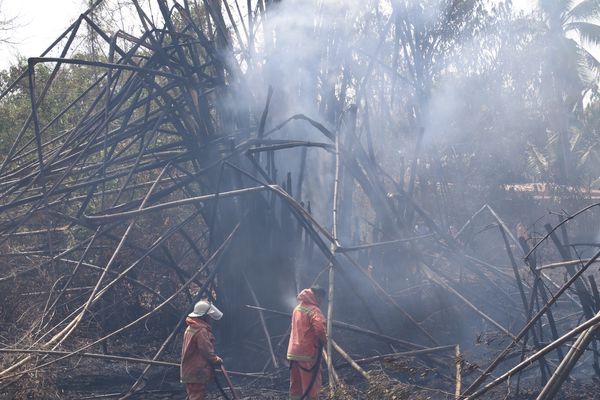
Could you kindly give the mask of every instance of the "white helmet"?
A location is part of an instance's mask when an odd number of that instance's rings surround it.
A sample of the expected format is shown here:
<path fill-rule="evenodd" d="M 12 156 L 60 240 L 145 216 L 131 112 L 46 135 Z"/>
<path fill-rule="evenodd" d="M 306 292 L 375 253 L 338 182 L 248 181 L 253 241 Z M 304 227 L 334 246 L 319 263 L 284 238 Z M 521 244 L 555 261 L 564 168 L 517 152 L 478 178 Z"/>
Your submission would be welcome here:
<path fill-rule="evenodd" d="M 194 308 L 192 313 L 188 314 L 189 317 L 201 317 L 205 315 L 211 316 L 210 317 L 215 320 L 218 320 L 222 318 L 223 314 L 216 306 L 209 302 L 205 300 L 201 300 L 195 304 Z"/>

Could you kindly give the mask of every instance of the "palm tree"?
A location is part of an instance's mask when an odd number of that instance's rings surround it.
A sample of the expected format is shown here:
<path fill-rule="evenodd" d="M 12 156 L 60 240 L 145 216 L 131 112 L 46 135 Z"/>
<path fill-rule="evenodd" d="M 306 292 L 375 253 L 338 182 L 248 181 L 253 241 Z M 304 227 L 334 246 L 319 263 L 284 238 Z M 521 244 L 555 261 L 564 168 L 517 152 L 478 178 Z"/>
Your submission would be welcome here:
<path fill-rule="evenodd" d="M 585 96 L 588 91 L 596 89 L 600 70 L 600 63 L 592 51 L 592 47 L 600 44 L 600 26 L 597 22 L 600 11 L 600 0 L 585 0 L 578 2 L 567 0 L 540 0 L 540 7 L 546 27 L 543 39 L 547 44 L 545 48 L 546 52 L 544 73 L 548 86 L 550 103 L 548 109 L 549 121 L 558 146 L 557 153 L 558 181 L 563 184 L 573 183 L 573 171 L 575 164 L 569 134 L 571 123 L 576 112 L 583 110 Z"/>

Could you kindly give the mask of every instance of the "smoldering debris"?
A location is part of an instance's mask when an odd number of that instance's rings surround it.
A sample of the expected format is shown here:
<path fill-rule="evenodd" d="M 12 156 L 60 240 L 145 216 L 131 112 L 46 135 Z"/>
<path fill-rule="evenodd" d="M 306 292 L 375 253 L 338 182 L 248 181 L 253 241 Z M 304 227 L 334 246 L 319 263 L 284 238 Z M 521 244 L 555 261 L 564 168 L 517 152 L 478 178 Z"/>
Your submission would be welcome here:
<path fill-rule="evenodd" d="M 60 56 L 31 58 L 14 84 L 6 86 L 0 97 L 5 102 L 18 93 L 28 95 L 32 104 L 0 166 L 0 340 L 2 393 L 18 398 L 72 388 L 74 398 L 169 398 L 180 395 L 177 371 L 182 323 L 196 300 L 209 297 L 226 315 L 215 327 L 219 348 L 239 390 L 249 398 L 287 398 L 286 348 L 290 313 L 296 292 L 316 282 L 329 289 L 327 368 L 327 395 L 331 398 L 401 399 L 436 398 L 474 399 L 527 393 L 548 400 L 583 376 L 600 375 L 596 333 L 600 319 L 597 280 L 599 206 L 573 184 L 546 185 L 542 201 L 529 192 L 455 175 L 454 163 L 464 162 L 472 172 L 475 151 L 454 146 L 447 154 L 437 147 L 446 129 L 448 143 L 461 129 L 453 119 L 457 111 L 443 97 L 430 98 L 437 91 L 456 99 L 464 81 L 442 82 L 442 71 L 453 71 L 460 46 L 471 47 L 483 30 L 488 11 L 477 2 L 458 13 L 453 2 L 435 1 L 437 8 L 421 8 L 409 2 L 284 1 L 241 4 L 237 1 L 171 2 L 156 0 L 150 8 L 134 0 L 130 6 L 140 33 L 105 32 L 91 17 L 98 1 L 49 48 Z M 95 77 L 74 100 L 58 109 L 46 108 L 66 71 L 86 71 Z M 85 26 L 94 31 L 105 56 L 77 57 L 72 44 Z M 423 66 L 408 41 L 426 33 L 432 37 L 429 64 Z M 72 387 L 78 372 L 87 376 L 120 376 L 107 384 Z M 397 76 L 402 63 L 415 75 Z M 460 117 L 470 113 L 470 104 L 461 104 Z M 578 211 L 547 213 L 544 207 Z"/>

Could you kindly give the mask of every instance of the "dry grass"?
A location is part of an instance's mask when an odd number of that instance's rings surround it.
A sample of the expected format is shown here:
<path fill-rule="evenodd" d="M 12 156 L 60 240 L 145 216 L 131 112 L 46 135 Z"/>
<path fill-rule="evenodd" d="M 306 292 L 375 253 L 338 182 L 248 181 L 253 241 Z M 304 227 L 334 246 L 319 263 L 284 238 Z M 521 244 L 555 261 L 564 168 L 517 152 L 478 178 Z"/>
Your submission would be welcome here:
<path fill-rule="evenodd" d="M 365 398 L 369 400 L 381 399 L 398 400 L 408 400 L 415 391 L 412 385 L 406 384 L 390 377 L 386 374 L 382 372 L 372 373 L 369 382 L 369 386 L 365 394 Z"/>

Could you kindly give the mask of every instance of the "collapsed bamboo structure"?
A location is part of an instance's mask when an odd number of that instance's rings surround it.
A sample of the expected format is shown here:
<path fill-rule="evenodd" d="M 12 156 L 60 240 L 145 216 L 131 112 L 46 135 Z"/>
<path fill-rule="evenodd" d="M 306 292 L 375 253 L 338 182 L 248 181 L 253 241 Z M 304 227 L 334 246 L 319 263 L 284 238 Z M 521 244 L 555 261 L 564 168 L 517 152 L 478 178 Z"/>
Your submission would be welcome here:
<path fill-rule="evenodd" d="M 416 195 L 420 140 L 416 144 L 408 181 L 394 181 L 374 156 L 367 123 L 376 111 L 368 108 L 371 96 L 363 85 L 354 97 L 346 93 L 351 78 L 366 84 L 378 55 L 366 56 L 368 67 L 353 78 L 342 73 L 339 94 L 327 97 L 322 92 L 320 108 L 330 111 L 328 120 L 297 113 L 273 116 L 279 88 L 257 85 L 253 80 L 260 65 L 258 46 L 275 46 L 266 25 L 274 4 L 268 1 L 249 2 L 244 16 L 237 1 L 172 2 L 156 0 L 162 21 L 159 25 L 136 0 L 132 0 L 143 34 L 104 33 L 89 16 L 100 0 L 57 39 L 41 57 L 31 58 L 20 78 L 0 95 L 4 99 L 20 84 L 28 88 L 32 109 L 0 166 L 0 247 L 12 261 L 2 264 L 0 284 L 45 300 L 0 348 L 0 352 L 19 354 L 1 364 L 0 384 L 7 387 L 30 374 L 80 356 L 142 363 L 146 365 L 123 399 L 143 390 L 152 368 L 172 366 L 178 361 L 162 359 L 177 338 L 190 307 L 200 298 L 213 297 L 232 318 L 223 324 L 224 342 L 237 349 L 246 346 L 238 333 L 259 315 L 266 373 L 284 366 L 285 322 L 266 318 L 276 308 L 286 316 L 288 296 L 317 278 L 328 284 L 328 330 L 327 363 L 331 391 L 336 380 L 339 356 L 368 381 L 368 363 L 408 355 L 437 368 L 444 365 L 456 376 L 441 384 L 456 398 L 476 398 L 537 361 L 543 400 L 556 392 L 589 345 L 597 367 L 596 333 L 600 300 L 593 276 L 583 274 L 599 259 L 600 251 L 581 260 L 570 248 L 565 229 L 561 240 L 555 232 L 596 207 L 591 205 L 551 226 L 541 238 L 517 237 L 491 205 L 485 205 L 456 233 L 449 232 Z M 462 365 L 468 355 L 462 338 L 451 338 L 436 329 L 436 319 L 428 320 L 393 290 L 408 290 L 422 282 L 437 288 L 509 344 L 470 377 Z M 142 357 L 101 356 L 95 350 L 157 316 L 169 323 L 155 352 Z M 59 71 L 67 66 L 93 68 L 99 76 L 77 101 L 55 115 L 40 115 Z M 471 226 L 486 217 L 498 231 L 508 266 L 481 259 L 465 237 Z M 73 41 L 83 26 L 92 27 L 110 51 L 107 60 L 69 58 Z M 352 226 L 358 197 L 368 204 L 380 234 L 368 237 Z M 342 331 L 388 346 L 388 355 L 375 355 L 364 348 L 347 351 Z M 322 187 L 309 179 L 320 171 L 306 159 L 314 152 L 327 159 L 334 174 Z M 111 296 L 135 298 L 145 306 L 111 324 L 117 302 Z M 53 131 L 59 118 L 74 111 L 83 98 L 87 107 L 66 132 Z M 356 296 L 361 318 L 351 322 L 338 321 L 348 295 Z M 543 264 L 535 251 L 552 242 L 562 259 Z M 487 295 L 473 295 L 461 279 L 468 274 Z M 307 191 L 329 193 L 317 213 Z M 300 167 L 290 167 L 278 153 L 299 152 Z M 561 284 L 545 270 L 565 267 L 569 279 Z M 42 81 L 36 73 L 38 65 L 51 66 L 51 73 Z M 559 326 L 558 315 L 563 309 L 575 315 Z M 457 355 L 441 361 L 434 354 L 454 349 Z M 517 365 L 486 385 L 495 372 L 513 364 Z M 96 324 L 102 328 L 93 339 L 84 332 Z M 382 27 L 381 40 L 385 39 L 390 22 Z M 384 307 L 387 319 L 372 309 Z M 566 352 L 566 343 L 574 339 L 575 347 Z M 380 258 L 375 274 L 371 265 Z M 419 272 L 407 274 L 408 265 Z M 491 292 L 503 305 L 494 304 Z M 49 58 L 50 50 L 61 53 Z"/>

